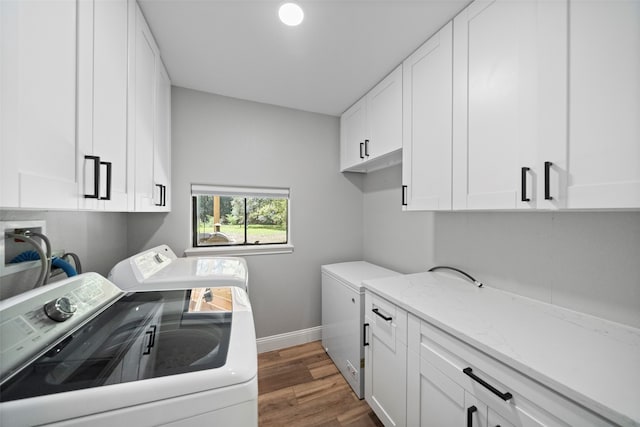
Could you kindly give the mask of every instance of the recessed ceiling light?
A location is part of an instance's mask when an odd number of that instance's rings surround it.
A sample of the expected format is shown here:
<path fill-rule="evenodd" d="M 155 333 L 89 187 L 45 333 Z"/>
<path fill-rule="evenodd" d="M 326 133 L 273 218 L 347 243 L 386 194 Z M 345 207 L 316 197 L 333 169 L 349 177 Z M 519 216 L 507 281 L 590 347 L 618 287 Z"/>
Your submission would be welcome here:
<path fill-rule="evenodd" d="M 302 22 L 304 17 L 304 13 L 300 6 L 294 3 L 284 3 L 279 9 L 279 17 L 281 21 L 285 24 L 289 26 L 297 26 Z"/>

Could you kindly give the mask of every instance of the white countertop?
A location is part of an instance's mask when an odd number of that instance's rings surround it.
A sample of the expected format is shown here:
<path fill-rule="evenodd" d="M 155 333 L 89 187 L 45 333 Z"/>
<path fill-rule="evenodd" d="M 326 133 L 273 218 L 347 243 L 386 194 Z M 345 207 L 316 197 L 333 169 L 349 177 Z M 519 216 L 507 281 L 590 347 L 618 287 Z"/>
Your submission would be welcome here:
<path fill-rule="evenodd" d="M 569 398 L 622 425 L 640 425 L 640 330 L 624 325 L 488 287 L 478 288 L 470 282 L 447 273 L 417 273 L 416 274 L 364 281 L 365 288 L 385 298 L 420 318 L 440 328 Z"/>

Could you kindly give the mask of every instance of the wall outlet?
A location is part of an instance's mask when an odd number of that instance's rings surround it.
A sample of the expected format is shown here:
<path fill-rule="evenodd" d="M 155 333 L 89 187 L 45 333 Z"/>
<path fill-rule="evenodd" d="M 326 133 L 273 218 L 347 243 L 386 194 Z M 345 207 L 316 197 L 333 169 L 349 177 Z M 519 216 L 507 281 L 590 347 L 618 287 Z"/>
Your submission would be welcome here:
<path fill-rule="evenodd" d="M 16 256 L 25 251 L 31 250 L 35 250 L 28 242 L 20 242 L 8 235 L 17 231 L 21 231 L 28 230 L 46 234 L 46 222 L 43 220 L 35 220 L 33 221 L 0 221 L 0 231 L 2 238 L 0 242 L 0 277 L 5 276 L 41 266 L 40 261 L 30 261 L 14 264 L 9 263 Z M 35 239 L 39 242 L 41 239 Z"/>

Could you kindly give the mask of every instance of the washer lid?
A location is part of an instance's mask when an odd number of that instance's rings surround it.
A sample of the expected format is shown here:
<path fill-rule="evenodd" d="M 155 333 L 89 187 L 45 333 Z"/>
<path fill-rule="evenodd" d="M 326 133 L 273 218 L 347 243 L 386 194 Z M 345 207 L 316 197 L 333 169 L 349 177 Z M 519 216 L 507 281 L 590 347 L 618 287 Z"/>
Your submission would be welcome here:
<path fill-rule="evenodd" d="M 248 380 L 245 376 L 232 372 L 228 373 L 227 358 L 230 349 L 235 301 L 241 318 L 251 314 L 250 307 L 236 288 L 195 288 L 191 289 L 140 292 L 128 293 L 112 303 L 102 311 L 50 346 L 44 347 L 37 358 L 18 369 L 0 385 L 0 401 L 4 402 L 47 395 L 190 373 L 222 369 L 216 380 L 210 381 L 211 386 L 224 386 Z M 234 342 L 234 354 L 240 350 L 246 352 L 252 349 Z M 252 322 L 248 334 L 255 353 L 255 339 Z M 243 339 L 235 333 L 235 341 Z"/>

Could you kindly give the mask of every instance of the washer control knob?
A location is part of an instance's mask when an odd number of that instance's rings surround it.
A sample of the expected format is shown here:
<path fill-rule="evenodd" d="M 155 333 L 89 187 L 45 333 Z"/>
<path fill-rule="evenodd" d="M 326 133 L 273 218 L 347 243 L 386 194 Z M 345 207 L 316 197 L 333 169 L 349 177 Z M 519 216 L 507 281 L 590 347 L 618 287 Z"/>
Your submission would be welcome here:
<path fill-rule="evenodd" d="M 77 306 L 70 301 L 68 297 L 60 297 L 45 304 L 44 309 L 46 315 L 54 321 L 63 322 L 70 318 L 77 310 Z"/>

